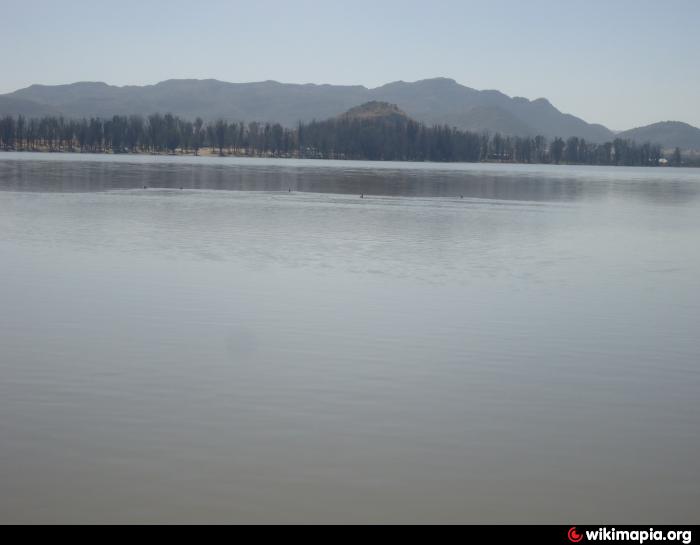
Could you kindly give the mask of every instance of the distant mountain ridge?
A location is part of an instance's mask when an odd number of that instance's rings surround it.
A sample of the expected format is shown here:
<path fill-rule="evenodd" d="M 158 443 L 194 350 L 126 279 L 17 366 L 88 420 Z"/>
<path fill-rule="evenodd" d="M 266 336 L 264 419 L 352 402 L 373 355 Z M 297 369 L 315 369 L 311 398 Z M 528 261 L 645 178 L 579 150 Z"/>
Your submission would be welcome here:
<path fill-rule="evenodd" d="M 462 85 L 451 79 L 435 78 L 411 83 L 400 81 L 372 89 L 361 86 L 351 86 L 286 84 L 273 81 L 253 83 L 229 83 L 216 80 L 169 80 L 154 85 L 117 87 L 97 82 L 86 82 L 55 86 L 34 85 L 0 97 L 0 115 L 63 115 L 70 118 L 99 117 L 107 118 L 116 115 L 163 113 L 169 112 L 190 119 L 201 117 L 206 121 L 222 118 L 233 121 L 277 122 L 292 128 L 298 123 L 333 118 L 359 105 L 375 102 L 395 104 L 409 117 L 427 125 L 444 124 L 467 130 L 516 136 L 579 137 L 598 144 L 616 138 L 614 133 L 602 125 L 590 124 L 575 116 L 563 113 L 543 98 L 532 101 L 521 97 L 512 98 L 498 91 L 480 91 Z"/>
<path fill-rule="evenodd" d="M 639 141 L 649 141 L 657 143 L 668 149 L 678 147 L 684 150 L 700 150 L 700 129 L 685 123 L 676 121 L 666 121 L 634 129 L 620 133 L 617 137 Z"/>
<path fill-rule="evenodd" d="M 46 105 L 29 100 L 8 95 L 0 95 L 0 115 L 11 115 L 15 116 L 20 115 L 28 117 L 33 116 L 58 115 L 60 112 Z"/>
<path fill-rule="evenodd" d="M 591 125 L 578 118 L 560 112 L 544 99 L 533 101 L 521 98 L 511 98 L 497 91 L 480 91 L 463 86 L 451 79 L 437 78 L 413 83 L 395 82 L 373 89 L 360 86 L 350 86 L 285 84 L 272 81 L 253 83 L 228 83 L 215 80 L 171 80 L 148 86 L 115 87 L 103 83 L 87 82 L 56 86 L 35 85 L 0 97 L 0 114 L 16 114 L 15 104 L 7 101 L 23 101 L 23 114 L 27 114 L 29 102 L 35 104 L 36 111 L 42 114 L 47 111 L 74 118 L 168 112 L 192 119 L 198 117 L 210 120 L 222 117 L 231 120 L 277 122 L 292 128 L 299 122 L 332 118 L 358 105 L 374 101 L 396 104 L 409 116 L 427 124 L 446 124 L 467 130 L 487 131 L 513 135 L 578 136 L 593 141 L 602 141 L 612 137 L 611 131 L 599 125 Z"/>

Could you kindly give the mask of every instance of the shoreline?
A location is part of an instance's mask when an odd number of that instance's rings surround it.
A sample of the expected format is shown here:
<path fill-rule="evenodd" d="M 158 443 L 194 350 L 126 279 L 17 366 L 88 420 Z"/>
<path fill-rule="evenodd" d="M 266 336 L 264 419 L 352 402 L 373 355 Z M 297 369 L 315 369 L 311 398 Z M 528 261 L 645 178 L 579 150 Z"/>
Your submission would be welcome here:
<path fill-rule="evenodd" d="M 700 168 L 700 161 L 679 166 L 671 165 L 632 165 L 574 163 L 562 162 L 558 163 L 544 162 L 526 162 L 490 160 L 482 161 L 432 161 L 361 159 L 341 157 L 303 156 L 296 154 L 283 155 L 277 154 L 253 154 L 231 152 L 222 154 L 209 148 L 205 149 L 200 149 L 198 153 L 182 150 L 176 153 L 143 151 L 116 153 L 110 150 L 100 152 L 77 150 L 60 150 L 48 149 L 0 149 L 0 153 L 34 154 L 55 155 L 59 156 L 74 155 L 96 157 L 148 157 L 181 158 L 249 159 L 280 160 L 306 160 L 336 162 L 357 162 L 383 164 L 395 163 L 435 165 L 480 165 L 541 166 L 545 167 L 570 166 L 605 168 L 611 167 L 618 168 L 669 169 L 691 169 Z"/>

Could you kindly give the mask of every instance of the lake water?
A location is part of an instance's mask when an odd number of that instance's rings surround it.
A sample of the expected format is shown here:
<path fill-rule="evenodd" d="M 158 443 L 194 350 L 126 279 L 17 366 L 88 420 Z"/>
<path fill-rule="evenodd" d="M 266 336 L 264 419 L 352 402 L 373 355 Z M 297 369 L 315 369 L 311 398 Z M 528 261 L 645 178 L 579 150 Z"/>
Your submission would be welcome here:
<path fill-rule="evenodd" d="M 698 523 L 700 495 L 700 170 L 476 165 L 433 165 L 14 154 L 0 154 L 0 522 L 425 522 L 601 524 Z"/>

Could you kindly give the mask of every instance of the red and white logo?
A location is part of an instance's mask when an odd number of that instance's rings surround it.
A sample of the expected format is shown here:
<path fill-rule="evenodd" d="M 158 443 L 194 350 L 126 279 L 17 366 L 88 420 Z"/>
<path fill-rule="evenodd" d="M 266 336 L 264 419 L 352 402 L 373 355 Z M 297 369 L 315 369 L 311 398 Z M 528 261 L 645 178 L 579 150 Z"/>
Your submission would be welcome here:
<path fill-rule="evenodd" d="M 576 527 L 573 527 L 569 530 L 568 535 L 568 539 L 573 543 L 580 543 L 583 539 L 583 535 L 578 533 Z"/>

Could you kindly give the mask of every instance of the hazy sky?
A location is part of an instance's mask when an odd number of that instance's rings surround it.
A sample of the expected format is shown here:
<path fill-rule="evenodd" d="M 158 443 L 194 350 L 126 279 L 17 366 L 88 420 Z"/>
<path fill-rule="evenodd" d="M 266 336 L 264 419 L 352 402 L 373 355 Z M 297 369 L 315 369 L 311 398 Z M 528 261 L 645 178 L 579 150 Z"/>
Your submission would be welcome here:
<path fill-rule="evenodd" d="M 294 83 L 364 84 L 371 87 L 397 80 L 411 81 L 444 75 L 477 89 L 498 89 L 508 94 L 530 98 L 547 97 L 561 110 L 619 130 L 671 118 L 700 125 L 700 2 L 696 0 L 527 0 L 472 1 L 464 0 L 355 0 L 342 2 L 334 0 L 210 0 L 203 2 L 172 0 L 69 1 L 41 0 L 26 1 L 0 0 L 0 23 L 5 51 L 0 61 L 0 92 L 8 92 L 34 83 L 55 84 L 83 81 L 105 81 L 111 84 L 148 84 L 171 78 L 211 78 L 239 82 L 273 80 Z"/>

